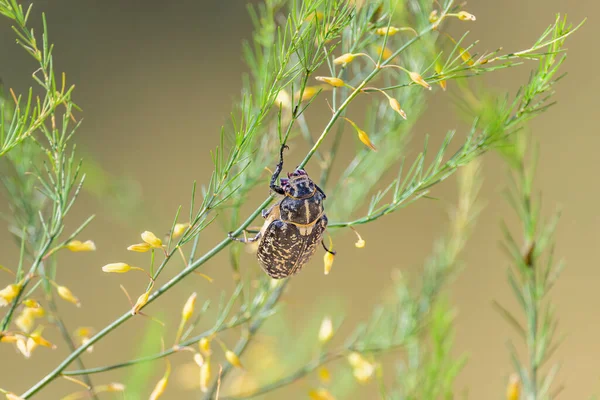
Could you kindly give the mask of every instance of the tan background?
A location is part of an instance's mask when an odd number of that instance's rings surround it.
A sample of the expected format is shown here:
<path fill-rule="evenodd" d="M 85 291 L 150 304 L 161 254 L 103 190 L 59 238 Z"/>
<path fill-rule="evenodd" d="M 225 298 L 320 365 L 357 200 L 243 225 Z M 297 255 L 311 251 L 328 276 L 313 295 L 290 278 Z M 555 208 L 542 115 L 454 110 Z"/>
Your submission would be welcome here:
<path fill-rule="evenodd" d="M 111 174 L 137 181 L 143 203 L 126 223 L 119 215 L 130 211 L 106 205 L 86 193 L 69 221 L 74 225 L 92 212 L 99 216 L 83 236 L 95 239 L 99 250 L 93 254 L 68 254 L 61 257 L 60 279 L 79 295 L 85 307 L 78 309 L 62 304 L 69 326 L 86 325 L 103 326 L 129 307 L 117 284 L 123 282 L 133 294 L 142 290 L 140 277 L 108 277 L 100 272 L 101 264 L 121 260 L 143 263 L 144 255 L 127 254 L 124 247 L 136 241 L 141 230 L 166 231 L 178 204 L 187 204 L 192 181 L 206 182 L 210 172 L 209 150 L 217 144 L 218 133 L 239 91 L 242 71 L 241 41 L 249 36 L 251 27 L 243 1 L 63 1 L 35 1 L 34 16 L 46 10 L 55 51 L 56 69 L 67 72 L 70 81 L 77 85 L 76 99 L 86 112 L 77 141 L 83 151 L 93 156 Z M 599 87 L 597 42 L 600 32 L 594 21 L 598 8 L 594 2 L 557 0 L 495 1 L 473 1 L 466 8 L 477 16 L 477 22 L 468 27 L 481 42 L 480 49 L 521 49 L 533 42 L 554 17 L 555 12 L 567 13 L 574 23 L 591 16 L 585 27 L 568 41 L 569 58 L 564 68 L 570 75 L 558 85 L 557 105 L 531 125 L 542 147 L 537 187 L 543 191 L 546 215 L 561 204 L 563 211 L 557 237 L 557 254 L 567 260 L 568 267 L 553 293 L 564 341 L 554 359 L 563 366 L 556 382 L 565 386 L 562 399 L 582 399 L 600 391 L 598 360 L 600 328 L 597 256 L 599 245 L 597 199 L 598 100 Z M 348 325 L 368 315 L 381 289 L 388 284 L 390 268 L 417 269 L 430 250 L 434 239 L 444 232 L 446 208 L 455 201 L 454 179 L 433 192 L 442 202 L 421 201 L 361 230 L 368 244 L 362 252 L 353 248 L 351 235 L 342 235 L 336 240 L 339 253 L 332 276 L 323 277 L 319 256 L 294 281 L 286 300 L 290 311 L 301 315 L 320 307 L 326 311 L 344 309 L 349 313 Z M 469 353 L 469 362 L 459 377 L 458 388 L 467 388 L 470 399 L 503 399 L 506 380 L 511 371 L 506 342 L 517 337 L 490 305 L 494 298 L 515 309 L 505 278 L 506 258 L 500 248 L 500 218 L 515 220 L 499 192 L 506 186 L 504 166 L 496 155 L 485 157 L 485 185 L 482 193 L 487 205 L 465 255 L 466 269 L 452 286 L 450 295 L 459 311 L 456 326 L 456 351 Z M 0 350 L 0 386 L 20 393 L 63 357 L 64 348 L 51 352 L 41 348 L 30 361 L 24 361 L 5 345 Z M 95 353 L 85 357 L 88 367 L 130 359 L 148 321 L 135 318 L 96 347 Z M 5 18 L 0 21 L 0 75 L 8 85 L 24 93 L 34 63 L 16 45 Z M 195 289 L 204 298 L 217 295 L 219 285 L 208 286 L 201 278 L 191 277 L 177 290 L 167 295 L 149 312 L 175 325 L 184 299 Z M 433 101 L 421 133 L 440 135 L 452 126 L 448 98 Z M 495 88 L 514 90 L 535 64 L 504 72 L 486 80 Z M 4 229 L 0 233 L 0 263 L 13 266 L 18 252 Z M 221 282 L 228 282 L 227 257 L 213 259 L 204 270 Z M 78 388 L 64 381 L 53 385 L 36 398 L 53 399 Z M 96 383 L 127 379 L 128 371 L 93 376 Z M 299 382 L 288 394 L 302 399 L 314 380 Z M 179 399 L 198 398 L 193 392 L 178 392 L 173 386 L 164 398 Z M 220 236 L 205 235 L 202 246 L 203 250 L 220 240 Z M 293 331 L 304 335 L 307 328 L 299 321 L 291 323 Z M 247 256 L 242 267 L 257 269 L 254 260 Z M 268 398 L 280 399 L 281 391 Z M 7 278 L 0 274 L 0 287 Z M 2 199 L 0 211 L 7 211 Z"/>

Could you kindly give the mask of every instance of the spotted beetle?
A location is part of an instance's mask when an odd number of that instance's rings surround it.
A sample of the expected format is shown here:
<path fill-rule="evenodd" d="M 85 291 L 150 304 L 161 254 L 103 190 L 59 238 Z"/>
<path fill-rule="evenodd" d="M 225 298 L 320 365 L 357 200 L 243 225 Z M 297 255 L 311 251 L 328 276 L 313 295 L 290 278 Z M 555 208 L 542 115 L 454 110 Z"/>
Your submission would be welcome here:
<path fill-rule="evenodd" d="M 323 202 L 326 196 L 322 189 L 317 186 L 303 169 L 297 169 L 285 178 L 280 179 L 280 187 L 276 183 L 283 168 L 283 150 L 289 148 L 284 144 L 280 150 L 280 160 L 270 180 L 270 188 L 273 192 L 285 196 L 267 210 L 263 210 L 262 215 L 266 221 L 257 235 L 252 238 L 236 238 L 229 234 L 231 239 L 245 243 L 259 241 L 257 256 L 259 262 L 264 271 L 272 278 L 279 279 L 298 273 L 314 254 L 320 242 L 326 251 L 335 254 L 326 247 L 323 241 L 323 237 L 328 221 L 324 211 Z"/>

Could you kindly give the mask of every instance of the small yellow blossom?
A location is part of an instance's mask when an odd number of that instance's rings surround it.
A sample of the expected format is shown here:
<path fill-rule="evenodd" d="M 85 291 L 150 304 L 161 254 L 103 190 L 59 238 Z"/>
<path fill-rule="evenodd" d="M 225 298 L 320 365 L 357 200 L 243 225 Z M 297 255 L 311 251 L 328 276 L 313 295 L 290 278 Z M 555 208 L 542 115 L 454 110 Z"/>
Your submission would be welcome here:
<path fill-rule="evenodd" d="M 394 98 L 390 97 L 388 98 L 390 106 L 390 107 L 402 117 L 402 118 L 407 119 L 407 117 L 406 112 L 402 109 L 400 103 Z"/>
<path fill-rule="evenodd" d="M 375 370 L 375 365 L 369 362 L 363 358 L 361 354 L 354 352 L 348 355 L 348 361 L 353 368 L 353 374 L 356 380 L 360 383 L 365 383 L 369 381 L 374 374 Z"/>
<path fill-rule="evenodd" d="M 162 246 L 162 241 L 158 238 L 157 238 L 155 234 L 149 231 L 144 231 L 141 235 L 142 240 L 146 243 L 155 248 L 161 248 Z"/>
<path fill-rule="evenodd" d="M 327 275 L 330 273 L 334 260 L 334 254 L 330 253 L 331 252 L 326 252 L 324 256 L 324 274 Z"/>
<path fill-rule="evenodd" d="M 331 376 L 330 371 L 325 367 L 323 366 L 318 369 L 318 376 L 320 381 L 324 383 L 329 383 L 331 380 Z"/>
<path fill-rule="evenodd" d="M 193 359 L 196 364 L 200 367 L 204 364 L 204 357 L 199 353 L 195 353 Z"/>
<path fill-rule="evenodd" d="M 439 15 L 437 10 L 432 10 L 429 16 L 429 22 L 432 23 L 437 22 L 439 19 Z"/>
<path fill-rule="evenodd" d="M 30 308 L 25 308 L 19 315 L 15 320 L 15 323 L 20 330 L 26 333 L 32 330 L 35 323 L 36 314 L 32 311 L 37 309 Z"/>
<path fill-rule="evenodd" d="M 13 333 L 9 332 L 1 332 L 0 341 L 0 343 L 15 343 L 19 340 L 24 338 L 23 335 Z"/>
<path fill-rule="evenodd" d="M 26 307 L 31 308 L 40 308 L 41 306 L 39 302 L 33 299 L 27 299 L 23 301 L 23 305 Z"/>
<path fill-rule="evenodd" d="M 332 338 L 334 333 L 333 328 L 333 324 L 331 318 L 328 316 L 323 319 L 323 320 L 320 327 L 318 337 L 319 341 L 323 344 L 327 342 Z"/>
<path fill-rule="evenodd" d="M 393 53 L 392 50 L 387 47 L 383 47 L 379 45 L 378 44 L 375 48 L 378 55 L 381 55 L 382 59 L 385 60 L 386 60 L 392 57 Z"/>
<path fill-rule="evenodd" d="M 368 147 L 374 151 L 377 151 L 376 147 L 374 146 L 366 132 L 361 129 L 351 120 L 347 118 L 345 118 L 354 128 L 356 130 L 359 140 Z"/>
<path fill-rule="evenodd" d="M 199 340 L 199 348 L 202 354 L 206 355 L 204 356 L 208 356 L 213 353 L 212 352 L 210 346 L 210 341 L 208 338 L 204 337 Z"/>
<path fill-rule="evenodd" d="M 118 263 L 111 263 L 104 266 L 102 268 L 103 271 L 109 273 L 125 273 L 131 270 L 131 266 L 125 263 L 120 262 Z"/>
<path fill-rule="evenodd" d="M 2 307 L 8 305 L 14 298 L 18 296 L 21 290 L 21 285 L 19 284 L 10 284 L 4 288 L 0 291 L 0 307 Z"/>
<path fill-rule="evenodd" d="M 281 89 L 278 93 L 275 100 L 275 104 L 277 107 L 281 107 L 282 109 L 287 110 L 291 109 L 292 105 L 292 101 L 290 96 L 286 90 L 282 89 Z M 177 223 L 176 227 L 177 229 L 177 225 L 181 225 Z M 175 233 L 174 236 L 175 238 Z"/>
<path fill-rule="evenodd" d="M 78 298 L 74 296 L 72 292 L 67 287 L 63 286 L 57 286 L 57 292 L 59 296 L 65 300 L 74 304 L 78 307 L 82 306 Z"/>
<path fill-rule="evenodd" d="M 78 327 L 74 333 L 74 335 L 79 341 L 81 345 L 86 345 L 90 340 L 93 333 L 93 329 L 88 327 Z M 94 346 L 89 346 L 86 350 L 86 352 L 91 353 L 93 352 Z"/>
<path fill-rule="evenodd" d="M 146 243 L 141 243 L 137 244 L 134 244 L 127 247 L 127 250 L 137 252 L 145 252 L 149 251 L 152 247 L 150 244 Z"/>
<path fill-rule="evenodd" d="M 126 387 L 124 384 L 117 382 L 113 382 L 106 385 L 106 391 L 109 392 L 124 392 L 124 391 Z"/>
<path fill-rule="evenodd" d="M 235 367 L 239 368 L 243 368 L 242 364 L 239 358 L 234 352 L 230 350 L 226 350 L 225 355 L 225 357 L 229 363 Z"/>
<path fill-rule="evenodd" d="M 316 86 L 306 86 L 303 91 L 301 101 L 306 101 L 312 99 L 315 95 L 319 93 L 320 87 Z M 300 96 L 300 92 L 296 92 L 295 97 L 296 97 Z"/>
<path fill-rule="evenodd" d="M 334 87 L 341 87 L 345 86 L 345 82 L 341 79 L 335 77 L 331 77 L 317 76 L 315 79 L 328 84 Z"/>
<path fill-rule="evenodd" d="M 464 11 L 460 11 L 457 15 L 458 18 L 463 21 L 475 21 L 476 19 L 477 18 L 473 15 L 469 13 Z"/>
<path fill-rule="evenodd" d="M 95 251 L 96 249 L 95 243 L 91 240 L 88 240 L 84 242 L 82 242 L 78 240 L 71 240 L 66 246 L 70 251 L 75 252 Z"/>
<path fill-rule="evenodd" d="M 197 294 L 195 291 L 188 299 L 185 304 L 182 313 L 182 320 L 184 321 L 188 321 L 191 317 L 194 311 Z"/>
<path fill-rule="evenodd" d="M 155 386 L 155 387 L 149 398 L 149 400 L 156 400 L 161 396 L 163 395 L 166 389 L 171 371 L 171 368 L 170 363 L 167 359 L 167 368 L 165 373 L 163 377 L 159 380 Z"/>
<path fill-rule="evenodd" d="M 309 391 L 309 397 L 313 400 L 335 400 L 335 398 L 328 390 L 323 388 L 318 388 L 320 389 L 313 389 Z"/>
<path fill-rule="evenodd" d="M 210 360 L 206 360 L 206 361 L 200 368 L 200 390 L 205 393 L 209 390 L 208 389 L 211 377 L 211 369 Z"/>
<path fill-rule="evenodd" d="M 333 62 L 336 65 L 345 65 L 353 61 L 358 55 L 359 54 L 347 53 L 346 53 L 334 59 Z"/>
<path fill-rule="evenodd" d="M 377 35 L 384 36 L 387 34 L 389 36 L 391 36 L 399 32 L 400 30 L 401 29 L 391 26 L 388 28 L 389 27 L 378 28 L 375 32 Z"/>
<path fill-rule="evenodd" d="M 427 83 L 419 73 L 415 72 L 409 72 L 410 79 L 415 83 L 422 86 L 427 89 L 431 91 L 431 86 Z"/>
<path fill-rule="evenodd" d="M 182 236 L 185 232 L 190 226 L 190 224 L 188 223 L 178 223 L 174 226 L 173 233 L 173 237 L 176 238 Z"/>
<path fill-rule="evenodd" d="M 149 299 L 150 293 L 152 289 L 153 285 L 152 285 L 149 290 L 145 292 L 141 295 L 138 298 L 134 306 L 132 307 L 131 314 L 134 315 L 138 314 L 141 309 L 142 308 L 146 305 Z"/>
<path fill-rule="evenodd" d="M 507 387 L 506 398 L 508 400 L 520 400 L 521 384 L 520 379 L 518 375 L 516 374 L 512 374 L 509 379 L 509 382 Z"/>
<path fill-rule="evenodd" d="M 364 248 L 366 243 L 364 240 L 365 239 L 360 238 L 360 240 L 359 238 L 355 244 L 355 247 L 360 248 Z"/>

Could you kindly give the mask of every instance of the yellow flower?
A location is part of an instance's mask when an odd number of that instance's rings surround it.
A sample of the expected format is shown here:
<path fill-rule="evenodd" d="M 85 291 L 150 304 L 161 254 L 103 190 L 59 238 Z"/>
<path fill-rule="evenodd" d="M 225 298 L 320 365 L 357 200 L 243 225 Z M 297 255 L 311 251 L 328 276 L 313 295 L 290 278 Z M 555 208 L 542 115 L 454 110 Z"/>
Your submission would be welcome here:
<path fill-rule="evenodd" d="M 18 296 L 21 290 L 21 285 L 19 284 L 10 284 L 4 288 L 0 291 L 0 307 L 2 307 L 8 305 L 14 298 Z"/>
<path fill-rule="evenodd" d="M 173 231 L 173 238 L 175 238 L 179 237 L 184 234 L 187 229 L 190 225 L 189 223 L 177 223 L 174 228 Z"/>
<path fill-rule="evenodd" d="M 360 238 L 355 244 L 355 247 L 360 248 L 364 248 L 366 243 L 364 240 L 365 239 Z"/>
<path fill-rule="evenodd" d="M 75 252 L 95 251 L 96 249 L 95 243 L 91 240 L 88 240 L 84 242 L 82 242 L 78 240 L 71 240 L 66 246 L 70 251 Z"/>
<path fill-rule="evenodd" d="M 125 263 L 120 262 L 118 263 L 111 263 L 104 266 L 102 268 L 103 271 L 109 273 L 124 273 L 128 272 L 131 268 L 131 266 Z"/>
<path fill-rule="evenodd" d="M 184 306 L 182 313 L 182 320 L 187 322 L 192 315 L 194 311 L 195 304 L 197 296 L 196 292 L 194 292 L 188 299 Z"/>
<path fill-rule="evenodd" d="M 134 315 L 138 314 L 141 309 L 142 308 L 146 305 L 149 299 L 151 289 L 152 289 L 153 285 L 154 284 L 152 284 L 149 290 L 140 295 L 137 300 L 131 311 L 131 314 Z"/>
<path fill-rule="evenodd" d="M 155 248 L 161 248 L 162 246 L 162 241 L 158 238 L 157 238 L 155 234 L 149 231 L 144 231 L 141 235 L 142 240 L 146 243 Z"/>
<path fill-rule="evenodd" d="M 321 87 L 313 86 L 306 86 L 303 91 L 301 101 L 306 101 L 312 99 L 319 92 L 320 88 Z M 300 92 L 296 92 L 294 97 L 298 97 L 300 94 Z"/>
<path fill-rule="evenodd" d="M 513 373 L 509 378 L 509 382 L 507 387 L 506 398 L 508 400 L 520 400 L 521 384 L 520 379 L 518 375 Z"/>
<path fill-rule="evenodd" d="M 457 15 L 458 18 L 463 21 L 475 21 L 476 19 L 477 18 L 473 15 L 469 13 L 464 11 L 460 11 Z"/>
<path fill-rule="evenodd" d="M 329 383 L 331 380 L 331 375 L 329 371 L 325 366 L 319 368 L 318 373 L 319 380 L 324 383 Z"/>
<path fill-rule="evenodd" d="M 365 383 L 369 381 L 374 374 L 375 370 L 375 365 L 369 362 L 363 358 L 361 354 L 354 352 L 348 355 L 348 361 L 353 368 L 353 374 L 356 380 L 360 383 Z"/>
<path fill-rule="evenodd" d="M 361 129 L 351 120 L 347 118 L 345 118 L 354 128 L 356 130 L 359 140 L 368 147 L 374 151 L 377 151 L 376 147 L 373 144 L 370 140 L 369 136 Z"/>
<path fill-rule="evenodd" d="M 239 358 L 234 352 L 230 350 L 226 350 L 225 355 L 226 358 L 229 363 L 235 367 L 239 368 L 243 368 L 242 364 Z"/>
<path fill-rule="evenodd" d="M 74 336 L 78 338 L 81 345 L 85 345 L 89 342 L 91 337 L 93 333 L 93 329 L 88 327 L 78 327 L 74 333 Z M 91 353 L 93 352 L 94 346 L 89 346 L 86 350 L 86 352 Z"/>
<path fill-rule="evenodd" d="M 195 353 L 193 359 L 196 364 L 200 367 L 204 364 L 204 360 L 203 356 L 199 353 Z"/>
<path fill-rule="evenodd" d="M 212 352 L 210 348 L 210 341 L 208 338 L 204 337 L 200 339 L 199 344 L 199 348 L 203 355 L 208 356 L 213 353 Z"/>
<path fill-rule="evenodd" d="M 353 61 L 353 59 L 359 54 L 347 53 L 346 53 L 334 59 L 333 63 L 336 65 L 345 65 Z"/>
<path fill-rule="evenodd" d="M 35 323 L 36 315 L 33 308 L 25 308 L 17 318 L 16 317 L 15 323 L 20 330 L 26 333 L 31 331 Z"/>
<path fill-rule="evenodd" d="M 319 341 L 323 344 L 327 342 L 332 338 L 334 333 L 333 328 L 333 324 L 331 318 L 327 316 L 323 320 L 320 327 L 318 337 Z"/>
<path fill-rule="evenodd" d="M 415 72 L 409 72 L 410 79 L 415 83 L 424 87 L 429 90 L 431 90 L 431 86 L 427 83 L 419 73 Z"/>
<path fill-rule="evenodd" d="M 335 400 L 335 398 L 328 390 L 323 388 L 318 388 L 320 389 L 313 389 L 309 391 L 309 397 L 313 400 Z"/>
<path fill-rule="evenodd" d="M 282 109 L 287 110 L 291 109 L 292 105 L 292 101 L 289 94 L 283 89 L 281 89 L 278 93 L 275 100 L 275 104 L 277 107 L 281 107 Z"/>
<path fill-rule="evenodd" d="M 437 22 L 439 19 L 438 11 L 436 10 L 432 10 L 429 16 L 429 22 L 432 23 Z"/>
<path fill-rule="evenodd" d="M 395 99 L 391 97 L 388 97 L 389 103 L 391 108 L 401 116 L 402 118 L 407 119 L 407 116 L 404 110 L 402 110 L 402 109 L 399 102 Z"/>
<path fill-rule="evenodd" d="M 387 34 L 389 36 L 391 36 L 399 32 L 401 30 L 395 27 L 391 26 L 388 28 L 389 27 L 378 28 L 375 32 L 377 35 L 384 36 Z"/>
<path fill-rule="evenodd" d="M 23 301 L 23 305 L 26 307 L 31 308 L 40 308 L 41 306 L 39 302 L 33 299 L 27 299 Z"/>
<path fill-rule="evenodd" d="M 166 371 L 164 375 L 157 383 L 154 389 L 149 398 L 149 400 L 157 400 L 165 391 L 168 383 L 169 375 L 170 377 L 171 367 L 169 362 L 167 359 L 167 367 Z"/>
<path fill-rule="evenodd" d="M 150 244 L 146 243 L 142 243 L 138 244 L 134 244 L 127 247 L 127 250 L 137 252 L 145 252 L 149 251 L 152 247 Z"/>
<path fill-rule="evenodd" d="M 78 298 L 74 296 L 72 292 L 67 287 L 63 286 L 57 286 L 57 292 L 59 296 L 65 300 L 74 304 L 78 307 L 82 306 Z"/>
<path fill-rule="evenodd" d="M 334 258 L 334 254 L 330 253 L 331 252 L 326 252 L 324 256 L 324 274 L 327 275 L 330 273 L 333 264 Z"/>
<path fill-rule="evenodd" d="M 341 87 L 345 86 L 345 82 L 342 80 L 338 78 L 334 77 L 330 77 L 317 76 L 315 79 L 328 84 L 334 87 Z"/>
<path fill-rule="evenodd" d="M 383 47 L 379 45 L 378 44 L 375 48 L 378 55 L 382 55 L 382 59 L 385 60 L 389 59 L 393 54 L 392 50 L 391 50 L 387 47 Z"/>
<path fill-rule="evenodd" d="M 200 388 L 202 392 L 206 393 L 208 390 L 208 386 L 210 381 L 211 375 L 211 367 L 210 362 L 211 361 L 207 360 L 206 361 L 200 368 Z"/>

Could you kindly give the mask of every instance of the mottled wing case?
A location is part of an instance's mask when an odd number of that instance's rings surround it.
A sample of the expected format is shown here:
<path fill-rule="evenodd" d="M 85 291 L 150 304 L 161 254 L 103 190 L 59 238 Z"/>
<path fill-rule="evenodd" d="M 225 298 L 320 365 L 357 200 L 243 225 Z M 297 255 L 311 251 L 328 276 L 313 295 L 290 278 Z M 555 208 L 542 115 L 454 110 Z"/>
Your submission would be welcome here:
<path fill-rule="evenodd" d="M 324 214 L 312 225 L 308 227 L 302 226 L 298 226 L 292 223 L 287 223 L 280 220 L 273 220 L 265 230 L 261 239 L 257 254 L 260 264 L 267 274 L 273 278 L 278 279 L 284 278 L 297 273 L 315 252 L 317 247 L 320 243 L 328 221 Z"/>

